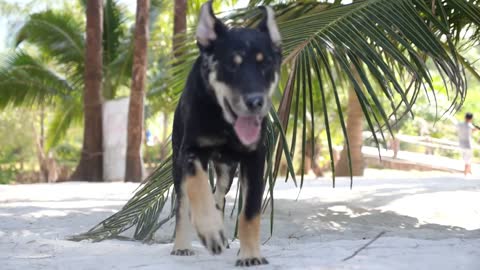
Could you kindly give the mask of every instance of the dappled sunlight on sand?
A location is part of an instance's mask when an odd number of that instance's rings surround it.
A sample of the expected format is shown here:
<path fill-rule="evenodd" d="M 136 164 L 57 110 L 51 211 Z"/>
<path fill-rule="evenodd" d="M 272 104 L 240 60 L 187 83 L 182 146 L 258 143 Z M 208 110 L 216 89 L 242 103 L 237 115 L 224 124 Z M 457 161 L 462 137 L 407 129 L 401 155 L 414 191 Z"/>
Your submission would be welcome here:
<path fill-rule="evenodd" d="M 354 187 L 350 190 L 350 178 L 337 178 L 335 190 L 329 178 L 305 179 L 303 190 L 299 193 L 291 181 L 285 182 L 279 180 L 275 190 L 275 205 L 273 235 L 270 239 L 270 207 L 266 208 L 262 221 L 262 251 L 272 263 L 262 269 L 427 269 L 444 270 L 456 268 L 478 270 L 480 253 L 480 180 L 453 175 L 411 175 L 387 171 L 354 180 Z M 174 225 L 173 220 L 166 223 L 156 235 L 154 244 L 148 245 L 138 242 L 110 240 L 99 243 L 66 241 L 65 237 L 87 230 L 122 207 L 132 195 L 138 185 L 130 183 L 64 183 L 9 186 L 0 186 L 0 260 L 4 262 L 0 269 L 98 269 L 99 261 L 104 269 L 224 269 L 233 266 L 239 246 L 238 240 L 232 240 L 230 249 L 220 256 L 210 256 L 202 247 L 198 239 L 192 244 L 197 255 L 189 258 L 181 258 L 169 256 Z M 236 181 L 227 198 L 225 223 L 227 236 L 232 239 L 235 226 L 235 212 L 230 216 L 234 204 Z M 387 233 L 353 259 L 346 262 L 341 261 L 382 231 Z M 170 209 L 168 203 L 165 207 L 166 214 Z"/>
<path fill-rule="evenodd" d="M 464 228 L 468 230 L 480 229 L 480 195 L 479 191 L 446 191 L 440 192 L 413 195 L 398 199 L 380 208 L 383 211 L 392 211 L 400 214 L 418 218 L 422 224 L 432 223 L 451 226 L 456 226 Z"/>

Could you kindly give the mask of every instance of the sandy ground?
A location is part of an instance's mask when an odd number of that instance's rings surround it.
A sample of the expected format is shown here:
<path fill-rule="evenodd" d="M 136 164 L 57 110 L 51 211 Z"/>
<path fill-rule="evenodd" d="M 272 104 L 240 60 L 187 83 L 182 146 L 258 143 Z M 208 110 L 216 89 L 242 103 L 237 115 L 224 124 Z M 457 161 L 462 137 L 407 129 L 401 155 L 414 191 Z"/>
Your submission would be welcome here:
<path fill-rule="evenodd" d="M 356 179 L 353 190 L 349 189 L 349 179 L 337 179 L 337 188 L 332 189 L 330 179 L 308 179 L 297 201 L 298 190 L 290 182 L 281 184 L 276 188 L 274 236 L 262 246 L 263 255 L 269 259 L 270 264 L 260 269 L 467 269 L 480 270 L 480 179 L 445 174 L 434 176 L 423 173 L 417 174 L 382 171 L 369 173 L 369 177 Z M 239 244 L 236 240 L 230 249 L 220 256 L 211 256 L 201 246 L 198 241 L 194 242 L 195 256 L 186 258 L 170 256 L 173 222 L 168 223 L 156 234 L 156 243 L 149 245 L 130 241 L 110 240 L 99 243 L 65 241 L 65 237 L 86 230 L 120 208 L 138 185 L 129 183 L 63 183 L 59 184 L 45 184 L 0 186 L 0 269 L 218 269 L 233 268 Z M 384 230 L 383 236 L 349 260 L 342 261 Z M 268 212 L 262 222 L 262 239 L 267 240 L 270 232 Z M 232 234 L 234 220 L 226 217 L 227 229 Z M 232 207 L 234 194 L 229 194 L 228 207 Z"/>

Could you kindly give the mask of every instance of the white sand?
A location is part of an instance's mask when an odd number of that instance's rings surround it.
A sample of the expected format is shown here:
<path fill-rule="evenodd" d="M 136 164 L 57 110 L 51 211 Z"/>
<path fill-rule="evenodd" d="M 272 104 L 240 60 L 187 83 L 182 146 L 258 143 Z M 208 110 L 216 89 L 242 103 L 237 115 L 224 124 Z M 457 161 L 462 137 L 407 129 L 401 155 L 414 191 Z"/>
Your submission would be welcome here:
<path fill-rule="evenodd" d="M 456 269 L 480 270 L 480 179 L 468 179 L 458 176 L 443 175 L 434 177 L 408 174 L 383 170 L 381 178 L 378 173 L 355 181 L 353 190 L 348 189 L 349 179 L 337 179 L 337 189 L 332 189 L 330 179 L 307 180 L 299 199 L 295 201 L 298 191 L 289 183 L 279 185 L 276 190 L 274 236 L 262 247 L 263 255 L 269 259 L 270 265 L 260 267 L 264 269 Z M 82 242 L 78 243 L 64 240 L 66 236 L 85 231 L 121 207 L 136 188 L 136 184 L 126 183 L 92 184 L 84 183 L 65 183 L 9 186 L 0 186 L 0 269 L 216 269 L 233 268 L 239 244 L 236 240 L 230 249 L 220 256 L 210 256 L 197 241 L 193 244 L 198 255 L 189 258 L 169 256 L 173 244 L 162 244 L 170 240 L 174 222 L 169 223 L 156 235 L 156 243 L 151 245 L 128 241 L 110 240 L 99 243 Z M 341 261 L 383 231 L 387 233 L 347 262 Z M 267 212 L 263 219 L 262 232 L 263 241 L 269 237 L 269 216 Z M 233 232 L 233 219 L 227 218 L 227 230 Z M 231 192 L 227 207 L 232 208 L 234 192 Z"/>

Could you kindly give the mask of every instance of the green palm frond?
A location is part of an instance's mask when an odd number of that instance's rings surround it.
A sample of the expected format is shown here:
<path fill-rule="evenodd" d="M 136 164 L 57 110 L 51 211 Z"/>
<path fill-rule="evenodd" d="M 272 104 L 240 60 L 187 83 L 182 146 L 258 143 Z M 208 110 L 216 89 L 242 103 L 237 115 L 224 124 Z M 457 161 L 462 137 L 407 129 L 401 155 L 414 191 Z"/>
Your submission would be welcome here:
<path fill-rule="evenodd" d="M 284 42 L 284 63 L 293 67 L 298 73 L 291 86 L 296 92 L 296 101 L 301 91 L 303 104 L 307 104 L 306 93 L 322 91 L 323 96 L 325 89 L 333 89 L 340 123 L 344 122 L 339 98 L 336 94 L 340 92 L 338 80 L 343 81 L 353 87 L 363 111 L 368 126 L 371 131 L 379 130 L 382 137 L 384 126 L 391 132 L 391 117 L 397 118 L 399 103 L 404 112 L 410 111 L 415 97 L 426 88 L 434 95 L 436 91 L 433 86 L 431 71 L 427 66 L 426 59 L 433 62 L 437 72 L 446 78 L 445 88 L 451 93 L 452 108 L 456 108 L 463 100 L 466 94 L 463 68 L 457 59 L 457 54 L 448 30 L 448 18 L 434 16 L 423 1 L 413 1 L 407 0 L 395 1 L 374 0 L 370 1 L 357 1 L 353 4 L 335 7 L 280 23 L 280 27 Z M 286 107 L 295 107 L 295 120 L 300 119 L 299 123 L 307 124 L 305 107 L 301 111 L 291 103 Z M 331 131 L 327 129 L 330 153 L 332 157 Z M 296 125 L 293 129 L 292 147 L 295 142 Z M 342 124 L 342 128 L 347 145 L 346 127 Z M 387 100 L 390 104 L 389 108 L 383 105 L 382 100 Z M 303 129 L 301 142 L 305 142 L 305 129 Z M 381 140 L 373 133 L 376 144 Z M 312 80 L 318 82 L 318 86 L 312 85 Z M 408 88 L 407 79 L 414 88 Z M 328 120 L 328 115 L 324 111 L 324 118 Z M 302 156 L 305 149 L 302 144 Z M 291 91 L 285 88 L 284 93 Z"/>
<path fill-rule="evenodd" d="M 125 39 L 126 35 L 126 31 L 125 24 L 126 19 L 123 15 L 127 12 L 113 0 L 107 0 L 104 5 L 103 36 L 103 47 L 104 63 L 110 63 L 115 59 L 117 55 L 121 53 L 121 42 Z"/>
<path fill-rule="evenodd" d="M 49 69 L 41 62 L 22 52 L 17 52 L 6 57 L 2 67 L 0 67 L 0 110 L 9 107 L 15 107 L 19 106 L 26 107 L 37 105 L 42 106 L 47 105 L 56 106 L 60 106 L 55 113 L 53 121 L 49 124 L 46 144 L 47 150 L 57 145 L 58 142 L 64 138 L 72 122 L 78 123 L 83 118 L 83 109 L 80 97 L 81 91 L 73 85 L 53 71 Z"/>
<path fill-rule="evenodd" d="M 434 105 L 436 95 L 443 91 L 433 88 L 432 73 L 440 74 L 444 79 L 445 92 L 440 94 L 449 95 L 452 110 L 458 107 L 465 97 L 466 89 L 463 61 L 457 51 L 457 33 L 471 27 L 478 30 L 478 1 L 460 0 L 366 0 L 344 5 L 339 0 L 331 3 L 311 1 L 286 1 L 274 6 L 283 40 L 283 61 L 281 85 L 281 98 L 273 101 L 278 110 L 271 113 L 267 139 L 269 147 L 265 180 L 269 184 L 264 207 L 269 203 L 273 208 L 273 190 L 282 156 L 287 159 L 291 176 L 294 177 L 292 159 L 298 139 L 303 163 L 307 146 L 305 142 L 309 137 L 314 142 L 314 112 L 318 111 L 322 117 L 331 159 L 333 160 L 333 133 L 343 133 L 348 147 L 343 103 L 350 87 L 358 99 L 367 124 L 377 144 L 381 141 L 384 129 L 391 131 L 393 122 L 410 112 L 419 95 L 432 96 Z M 155 212 L 149 207 L 156 202 L 146 200 L 141 205 L 126 207 L 94 228 L 101 235 L 83 235 L 82 238 L 104 239 L 115 236 L 129 226 L 135 226 L 132 213 L 144 215 Z M 183 48 L 183 57 L 171 68 L 164 85 L 174 93 L 180 93 L 192 63 L 198 54 L 192 38 L 188 38 Z M 143 186 L 134 199 L 144 193 L 159 197 L 158 191 L 171 185 L 170 165 L 154 172 L 148 179 L 149 188 Z M 244 18 L 243 23 L 247 25 L 256 25 L 260 12 L 255 9 L 243 9 L 226 15 L 234 21 L 235 16 Z M 273 1 L 252 1 L 250 5 L 275 3 Z M 302 187 L 304 171 L 302 165 L 300 185 Z M 145 227 L 144 220 L 136 226 Z M 156 228 L 152 222 L 147 228 Z M 119 224 L 105 223 L 114 220 Z M 157 222 L 158 216 L 150 220 Z"/>
<path fill-rule="evenodd" d="M 84 56 L 84 28 L 82 24 L 74 19 L 74 16 L 65 12 L 57 12 L 50 10 L 39 13 L 32 14 L 19 31 L 16 40 L 16 44 L 19 45 L 24 41 L 39 48 L 43 52 L 55 58 L 59 62 L 63 64 L 73 64 L 76 68 L 76 73 L 83 74 Z"/>
<path fill-rule="evenodd" d="M 69 84 L 66 80 L 48 68 L 40 61 L 21 51 L 4 56 L 0 71 L 0 110 L 8 106 L 30 106 L 36 104 L 40 104 L 47 103 L 57 97 L 66 97 L 75 89 L 73 85 Z"/>
<path fill-rule="evenodd" d="M 136 225 L 136 229 L 134 233 L 134 239 L 139 240 L 147 240 L 151 239 L 158 228 L 173 216 L 173 211 L 162 220 L 159 220 L 160 213 L 165 205 L 169 196 L 173 182 L 172 169 L 172 159 L 170 155 L 144 182 L 145 183 L 135 194 L 120 211 L 98 224 L 86 233 L 70 237 L 70 240 L 77 241 L 88 239 L 95 241 L 99 241 L 114 237 Z"/>
<path fill-rule="evenodd" d="M 480 24 L 480 0 L 451 0 L 441 5 L 435 5 L 435 14 L 439 14 L 440 16 L 447 17 L 449 24 L 445 26 L 449 27 L 451 35 L 457 43 L 469 37 L 464 35 L 466 31 L 472 31 L 472 34 L 470 35 L 470 39 L 478 41 L 480 37 L 480 28 L 478 27 Z"/>
<path fill-rule="evenodd" d="M 66 9 L 44 11 L 30 15 L 19 30 L 16 36 L 17 52 L 9 52 L 2 59 L 0 74 L 2 76 L 0 109 L 10 104 L 16 106 L 26 106 L 43 103 L 53 104 L 57 110 L 48 129 L 47 147 L 53 147 L 64 137 L 71 124 L 79 122 L 82 118 L 81 91 L 83 87 L 84 68 L 84 22 L 78 19 Z M 103 78 L 105 97 L 109 99 L 115 98 L 118 87 L 128 86 L 131 73 L 133 41 L 126 30 L 126 23 L 125 10 L 116 1 L 107 0 L 104 7 L 104 33 L 103 37 L 104 61 L 104 78 Z"/>
<path fill-rule="evenodd" d="M 125 26 L 126 18 L 125 14 L 127 13 L 126 9 L 120 5 L 117 1 L 111 0 L 107 0 L 104 5 L 104 16 L 103 25 L 104 29 L 103 34 L 103 68 L 103 92 L 105 98 L 110 99 L 117 97 L 117 93 L 120 86 L 127 86 L 130 81 L 133 51 L 133 39 L 131 33 L 128 32 Z"/>

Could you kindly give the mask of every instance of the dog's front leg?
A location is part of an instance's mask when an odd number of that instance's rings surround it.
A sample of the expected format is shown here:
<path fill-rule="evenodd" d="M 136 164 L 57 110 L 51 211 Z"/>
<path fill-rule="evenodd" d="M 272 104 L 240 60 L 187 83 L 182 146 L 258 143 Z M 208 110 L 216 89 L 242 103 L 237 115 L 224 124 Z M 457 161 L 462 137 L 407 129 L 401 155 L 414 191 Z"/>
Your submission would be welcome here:
<path fill-rule="evenodd" d="M 220 211 L 216 208 L 214 199 L 207 175 L 207 160 L 203 160 L 195 154 L 189 153 L 185 159 L 185 167 L 183 185 L 183 189 L 187 195 L 190 205 L 192 222 L 203 245 L 213 254 L 220 254 L 224 249 L 227 243 L 227 240 L 224 234 L 223 220 Z"/>
<path fill-rule="evenodd" d="M 268 262 L 260 253 L 260 225 L 262 197 L 265 185 L 263 179 L 265 156 L 265 151 L 262 149 L 258 149 L 242 161 L 240 167 L 240 179 L 242 188 L 243 200 L 243 205 L 239 220 L 239 229 L 240 249 L 239 258 L 236 263 L 236 266 L 251 266 L 255 265 L 268 264 Z"/>

